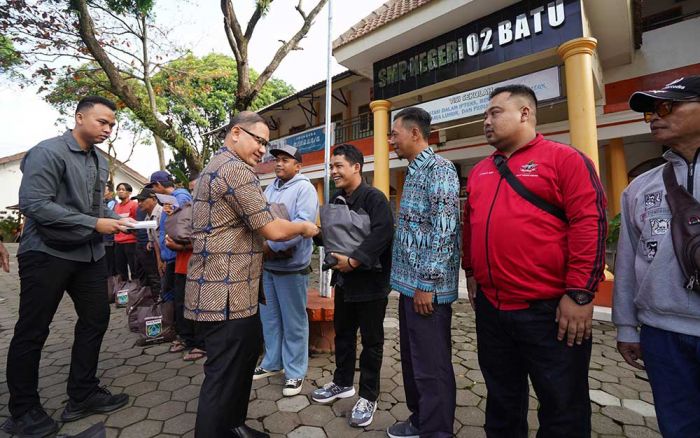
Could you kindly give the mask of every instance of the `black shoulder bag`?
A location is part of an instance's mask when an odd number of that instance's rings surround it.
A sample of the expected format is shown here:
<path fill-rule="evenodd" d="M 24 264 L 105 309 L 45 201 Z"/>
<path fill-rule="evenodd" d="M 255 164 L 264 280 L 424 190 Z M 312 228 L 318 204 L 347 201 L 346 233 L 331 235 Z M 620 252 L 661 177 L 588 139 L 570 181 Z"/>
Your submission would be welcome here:
<path fill-rule="evenodd" d="M 523 198 L 535 206 L 548 213 L 558 218 L 568 224 L 568 219 L 564 211 L 560 208 L 550 203 L 528 190 L 512 172 L 507 165 L 505 157 L 501 155 L 494 155 L 494 162 L 500 174 L 513 189 Z"/>
<path fill-rule="evenodd" d="M 700 293 L 700 204 L 685 188 L 678 184 L 672 164 L 668 162 L 663 168 L 663 178 L 666 191 L 666 199 L 672 213 L 671 228 L 671 235 L 675 254 L 687 281 L 685 288 Z"/>
<path fill-rule="evenodd" d="M 70 251 L 101 237 L 94 229 L 86 233 L 84 227 L 78 225 L 67 227 L 60 227 L 46 226 L 35 222 L 36 228 L 43 242 L 51 248 L 61 251 Z M 95 165 L 95 180 L 92 206 L 89 215 L 97 218 L 101 217 L 100 211 L 102 207 L 99 161 L 97 153 L 94 149 L 92 152 Z"/>

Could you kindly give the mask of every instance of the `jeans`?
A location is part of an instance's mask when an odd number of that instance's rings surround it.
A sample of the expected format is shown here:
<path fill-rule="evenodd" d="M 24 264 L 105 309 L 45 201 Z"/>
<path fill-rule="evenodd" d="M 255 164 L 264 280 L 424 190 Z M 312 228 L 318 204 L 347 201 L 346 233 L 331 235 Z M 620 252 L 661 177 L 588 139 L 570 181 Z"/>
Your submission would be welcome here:
<path fill-rule="evenodd" d="M 286 378 L 291 379 L 305 378 L 308 366 L 308 350 L 309 324 L 306 310 L 307 298 L 308 275 L 300 274 L 289 274 L 281 275 L 263 271 L 263 286 L 267 304 L 259 306 L 265 343 L 265 353 L 261 366 L 267 370 L 277 370 L 284 369 Z"/>
<path fill-rule="evenodd" d="M 200 391 L 195 427 L 195 438 L 231 437 L 230 430 L 243 425 L 246 419 L 254 369 L 260 353 L 262 338 L 262 329 L 258 313 L 250 317 L 217 322 L 198 322 L 204 334 L 207 351 L 207 357 L 204 367 L 205 378 Z"/>
<path fill-rule="evenodd" d="M 420 437 L 453 437 L 454 417 L 456 407 L 456 385 L 452 363 L 451 336 L 451 325 L 452 309 L 451 304 L 441 304 L 433 303 L 433 313 L 428 316 L 421 316 L 413 310 L 413 298 L 401 295 L 399 302 L 400 344 L 402 372 L 407 406 L 411 413 L 409 420 L 413 426 L 420 430 Z"/>
<path fill-rule="evenodd" d="M 344 302 L 345 291 L 341 286 L 335 286 L 334 306 L 334 316 L 336 368 L 333 381 L 340 386 L 353 386 L 356 358 L 357 332 L 359 327 L 361 336 L 362 350 L 359 361 L 360 369 L 359 396 L 373 402 L 378 399 L 380 388 L 380 373 L 383 355 L 384 335 L 383 322 L 388 301 L 387 297 L 365 302 Z"/>
<path fill-rule="evenodd" d="M 78 317 L 71 354 L 71 362 L 67 385 L 67 392 L 70 399 L 80 402 L 86 399 L 98 388 L 99 380 L 96 376 L 99 354 L 103 337 L 108 327 L 110 310 L 107 295 L 107 272 L 104 258 L 93 262 L 79 262 L 62 259 L 39 251 L 30 251 L 19 255 L 20 297 L 19 316 L 9 348 L 7 362 L 7 383 L 10 391 L 9 408 L 11 415 L 16 418 L 33 408 L 41 405 L 38 393 L 39 367 L 42 348 L 50 332 L 49 327 L 65 291 L 71 296 Z"/>
<path fill-rule="evenodd" d="M 558 324 L 554 321 L 559 299 L 531 302 L 528 309 L 509 311 L 498 311 L 482 293 L 478 292 L 476 300 L 476 323 L 478 358 L 487 389 L 486 420 L 485 430 L 488 437 L 528 437 L 527 415 L 529 395 L 528 376 L 531 380 L 540 405 L 538 412 L 539 430 L 536 437 L 591 437 L 591 410 L 588 383 L 588 373 L 592 344 L 592 340 L 584 341 L 581 345 L 567 346 L 565 340 L 557 341 Z"/>
<path fill-rule="evenodd" d="M 700 437 L 700 337 L 682 334 L 643 325 L 641 329 L 641 345 L 644 362 L 651 386 L 660 430 L 664 438 L 681 438 Z"/>

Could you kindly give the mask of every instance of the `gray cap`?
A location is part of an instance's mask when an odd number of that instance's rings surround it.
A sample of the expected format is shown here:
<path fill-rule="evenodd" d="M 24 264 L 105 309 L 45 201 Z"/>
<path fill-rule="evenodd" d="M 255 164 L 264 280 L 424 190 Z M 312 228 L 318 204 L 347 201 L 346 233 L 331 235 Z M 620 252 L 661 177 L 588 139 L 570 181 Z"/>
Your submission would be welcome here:
<path fill-rule="evenodd" d="M 285 144 L 283 144 L 270 149 L 269 153 L 275 157 L 282 153 L 288 155 L 296 160 L 300 163 L 302 162 L 302 155 L 298 149 L 292 146 Z"/>

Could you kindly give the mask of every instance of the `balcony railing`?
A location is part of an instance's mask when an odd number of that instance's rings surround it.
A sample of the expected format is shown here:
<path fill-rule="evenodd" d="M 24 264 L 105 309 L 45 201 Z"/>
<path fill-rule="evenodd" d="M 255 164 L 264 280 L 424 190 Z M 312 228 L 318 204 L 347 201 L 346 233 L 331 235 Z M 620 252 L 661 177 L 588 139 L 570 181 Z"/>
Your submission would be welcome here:
<path fill-rule="evenodd" d="M 365 113 L 353 118 L 335 122 L 335 142 L 336 144 L 373 136 L 373 118 L 371 113 Z"/>

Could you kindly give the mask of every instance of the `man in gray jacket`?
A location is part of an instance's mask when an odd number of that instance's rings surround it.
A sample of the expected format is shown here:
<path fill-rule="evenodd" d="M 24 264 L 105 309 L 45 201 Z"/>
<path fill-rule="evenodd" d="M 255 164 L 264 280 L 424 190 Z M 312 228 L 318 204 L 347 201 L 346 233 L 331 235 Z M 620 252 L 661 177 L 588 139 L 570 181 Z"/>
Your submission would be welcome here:
<path fill-rule="evenodd" d="M 618 330 L 618 349 L 627 363 L 638 369 L 646 369 L 652 389 L 661 433 L 666 437 L 700 437 L 700 293 L 685 288 L 688 281 L 682 271 L 675 253 L 671 233 L 672 216 L 666 197 L 666 191 L 662 174 L 664 166 L 659 166 L 637 177 L 622 194 L 621 228 L 615 270 L 613 320 Z M 700 75 L 678 79 L 666 85 L 663 89 L 634 93 L 630 100 L 630 109 L 643 113 L 656 142 L 671 148 L 663 155 L 673 166 L 678 183 L 687 189 L 696 199 L 700 199 L 700 179 L 697 175 L 700 144 Z M 644 367 L 638 362 L 643 359 Z"/>
<path fill-rule="evenodd" d="M 58 430 L 58 425 L 42 408 L 38 391 L 39 368 L 42 348 L 49 334 L 49 327 L 65 292 L 70 296 L 78 316 L 67 384 L 68 400 L 61 416 L 63 422 L 74 421 L 95 413 L 107 413 L 128 404 L 128 395 L 111 393 L 99 384 L 97 368 L 102 339 L 108 327 L 110 313 L 107 295 L 107 272 L 102 234 L 114 234 L 127 229 L 133 219 L 119 217 L 104 205 L 103 196 L 108 174 L 108 163 L 98 152 L 95 146 L 108 138 L 115 123 L 115 103 L 98 96 L 89 96 L 79 101 L 75 116 L 75 127 L 60 136 L 42 141 L 27 152 L 20 165 L 23 175 L 19 191 L 19 206 L 26 219 L 18 254 L 20 284 L 19 315 L 7 355 L 7 382 L 10 394 L 8 406 L 11 416 L 2 426 L 2 431 L 21 436 L 50 436 Z"/>

